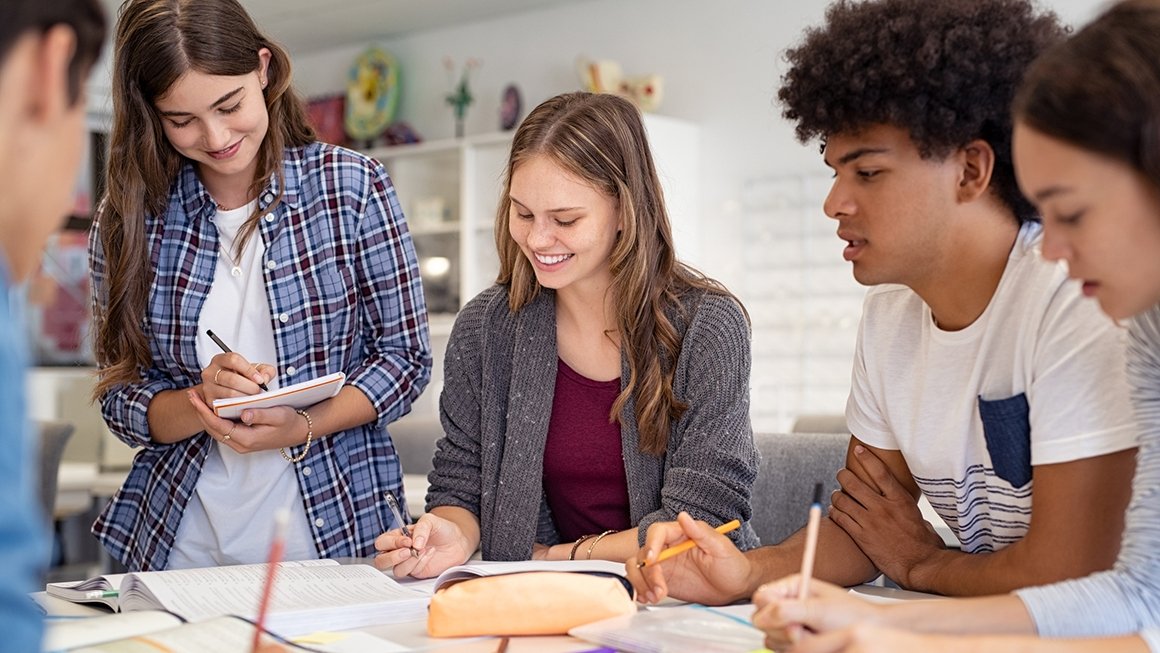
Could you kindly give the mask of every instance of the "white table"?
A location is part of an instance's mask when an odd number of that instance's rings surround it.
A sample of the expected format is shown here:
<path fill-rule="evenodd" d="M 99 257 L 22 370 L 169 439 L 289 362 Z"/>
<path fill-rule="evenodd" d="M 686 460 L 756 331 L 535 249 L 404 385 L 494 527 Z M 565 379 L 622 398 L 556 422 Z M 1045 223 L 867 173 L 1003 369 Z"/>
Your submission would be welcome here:
<path fill-rule="evenodd" d="M 432 638 L 427 636 L 425 620 L 360 628 L 358 631 L 401 645 L 410 651 L 436 650 L 445 653 L 494 653 L 499 645 L 500 637 L 450 638 Z M 567 636 L 547 637 L 511 637 L 507 649 L 508 653 L 573 653 L 597 648 L 593 644 Z M 51 617 L 64 618 L 59 622 L 49 621 L 47 626 L 76 618 L 102 616 L 110 613 L 97 608 L 73 603 L 38 592 L 31 596 Z"/>
<path fill-rule="evenodd" d="M 451 638 L 434 638 L 427 636 L 425 620 L 358 628 L 357 632 L 365 633 L 401 646 L 410 651 L 437 651 L 441 653 L 497 653 L 501 637 Z M 567 636 L 533 637 L 509 637 L 507 653 L 576 653 L 599 648 L 597 645 Z M 100 609 L 72 603 L 38 592 L 31 596 L 52 616 L 67 619 L 108 614 Z M 941 598 L 934 595 L 902 590 L 863 585 L 856 588 L 858 594 L 882 599 L 903 600 Z M 374 650 L 361 649 L 359 653 L 379 653 Z M 683 605 L 673 601 L 671 605 Z"/>

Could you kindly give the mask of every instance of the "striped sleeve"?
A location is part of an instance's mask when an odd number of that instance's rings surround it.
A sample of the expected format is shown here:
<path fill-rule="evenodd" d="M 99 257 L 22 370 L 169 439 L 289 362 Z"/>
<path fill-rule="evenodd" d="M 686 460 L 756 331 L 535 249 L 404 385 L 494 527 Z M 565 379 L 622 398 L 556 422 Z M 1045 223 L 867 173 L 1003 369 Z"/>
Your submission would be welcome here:
<path fill-rule="evenodd" d="M 1061 583 L 1017 591 L 1016 595 L 1024 602 L 1040 635 L 1056 637 L 1106 636 L 1139 632 L 1154 652 L 1160 653 L 1160 496 L 1160 406 L 1160 305 L 1134 319 L 1129 332 L 1128 371 L 1134 409 L 1139 426 L 1139 449 L 1132 496 L 1125 521 L 1125 531 L 1118 560 L 1112 570 Z"/>

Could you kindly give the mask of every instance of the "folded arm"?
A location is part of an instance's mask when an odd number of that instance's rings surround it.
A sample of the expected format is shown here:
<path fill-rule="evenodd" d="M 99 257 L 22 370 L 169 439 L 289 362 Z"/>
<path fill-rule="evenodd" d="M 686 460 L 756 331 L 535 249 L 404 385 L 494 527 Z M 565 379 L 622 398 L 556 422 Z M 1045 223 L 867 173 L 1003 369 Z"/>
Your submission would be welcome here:
<path fill-rule="evenodd" d="M 880 570 L 908 589 L 958 596 L 985 595 L 1082 576 L 1112 566 L 1118 549 L 1134 466 L 1134 449 L 1065 463 L 1035 466 L 1033 473 L 1032 518 L 1026 535 L 1019 541 L 994 553 L 967 553 L 943 548 L 939 539 L 925 525 L 913 501 L 918 491 L 909 475 L 890 463 L 899 453 L 862 446 L 861 454 L 851 450 L 854 458 L 840 476 L 844 490 L 835 496 L 832 517 L 845 529 Z"/>

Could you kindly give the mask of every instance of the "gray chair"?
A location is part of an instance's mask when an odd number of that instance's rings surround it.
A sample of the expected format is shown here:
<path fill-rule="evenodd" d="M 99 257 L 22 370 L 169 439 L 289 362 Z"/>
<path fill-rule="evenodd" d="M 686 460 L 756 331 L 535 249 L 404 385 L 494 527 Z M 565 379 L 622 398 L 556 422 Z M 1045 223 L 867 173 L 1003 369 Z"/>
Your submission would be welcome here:
<path fill-rule="evenodd" d="M 760 469 L 752 491 L 753 518 L 752 524 L 762 544 L 775 544 L 781 542 L 805 525 L 815 485 L 819 482 L 823 484 L 823 505 L 828 506 L 830 494 L 838 488 L 836 473 L 844 466 L 850 437 L 849 433 L 756 433 L 754 437 L 762 458 Z"/>
<path fill-rule="evenodd" d="M 404 474 L 414 474 L 426 476 L 433 468 L 433 460 L 436 442 L 444 433 L 438 418 L 419 417 L 412 414 L 389 425 L 388 430 L 390 434 Z"/>
<path fill-rule="evenodd" d="M 39 433 L 39 492 L 43 513 L 50 522 L 53 518 L 57 489 L 58 472 L 63 453 L 66 445 L 73 432 L 74 428 L 71 423 L 60 421 L 39 421 L 36 426 Z"/>
<path fill-rule="evenodd" d="M 798 416 L 793 425 L 791 431 L 797 433 L 839 433 L 846 434 L 850 433 L 844 414 L 805 414 Z"/>

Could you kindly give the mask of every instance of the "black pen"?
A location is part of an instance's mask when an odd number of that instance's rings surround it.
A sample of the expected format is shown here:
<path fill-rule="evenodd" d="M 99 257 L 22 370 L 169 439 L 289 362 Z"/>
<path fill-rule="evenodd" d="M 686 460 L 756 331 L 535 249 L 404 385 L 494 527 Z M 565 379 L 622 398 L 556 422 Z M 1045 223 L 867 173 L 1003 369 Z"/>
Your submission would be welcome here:
<path fill-rule="evenodd" d="M 232 353 L 232 350 L 211 331 L 213 330 L 207 330 L 206 333 L 225 353 Z M 269 390 L 265 383 L 258 382 L 258 386 L 264 391 L 268 392 Z"/>

